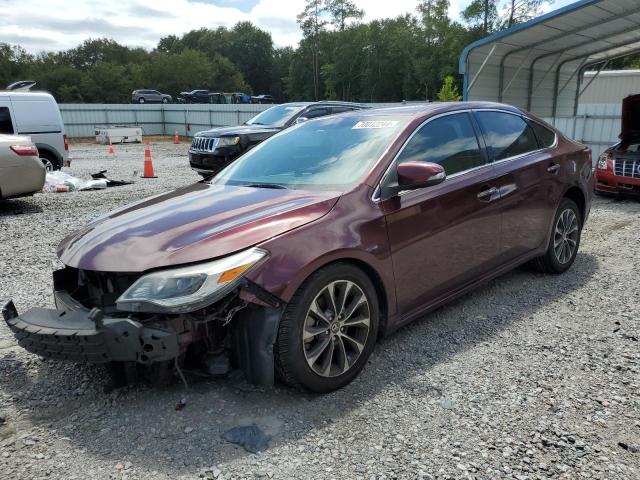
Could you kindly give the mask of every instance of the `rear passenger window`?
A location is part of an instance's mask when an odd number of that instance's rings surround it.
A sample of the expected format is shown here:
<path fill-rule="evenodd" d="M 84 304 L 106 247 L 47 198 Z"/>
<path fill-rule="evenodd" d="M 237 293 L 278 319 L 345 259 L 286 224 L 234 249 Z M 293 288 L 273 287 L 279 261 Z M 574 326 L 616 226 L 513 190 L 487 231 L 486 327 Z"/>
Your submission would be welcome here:
<path fill-rule="evenodd" d="M 538 141 L 540 148 L 549 148 L 555 144 L 555 140 L 556 134 L 551 130 L 534 121 L 530 121 L 530 124 L 534 131 Z"/>
<path fill-rule="evenodd" d="M 537 141 L 532 129 L 528 125 L 520 116 L 507 113 L 490 111 L 475 112 L 485 135 L 487 144 L 494 160 L 501 160 L 534 151 L 539 149 Z"/>
<path fill-rule="evenodd" d="M 398 159 L 398 164 L 411 161 L 428 162 L 436 163 L 443 166 L 447 175 L 450 175 L 477 167 L 484 164 L 476 136 L 468 114 L 461 113 L 441 117 L 431 121 L 425 125 L 414 135 L 401 153 Z"/>
<path fill-rule="evenodd" d="M 0 133 L 9 134 L 13 134 L 14 131 L 10 114 L 8 107 L 0 107 Z"/>
<path fill-rule="evenodd" d="M 309 111 L 302 115 L 302 116 L 307 118 L 309 119 L 316 118 L 328 115 L 329 113 L 328 109 L 324 108 L 320 108 L 316 109 L 310 110 Z"/>

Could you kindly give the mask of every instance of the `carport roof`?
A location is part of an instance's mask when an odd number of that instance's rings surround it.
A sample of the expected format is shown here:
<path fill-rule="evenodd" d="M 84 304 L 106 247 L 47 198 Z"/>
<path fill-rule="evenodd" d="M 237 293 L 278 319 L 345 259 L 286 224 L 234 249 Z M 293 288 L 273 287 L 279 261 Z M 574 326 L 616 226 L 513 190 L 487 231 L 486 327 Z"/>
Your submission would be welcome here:
<path fill-rule="evenodd" d="M 511 103 L 546 117 L 571 116 L 575 114 L 582 88 L 583 72 L 588 68 L 598 64 L 601 69 L 611 60 L 640 52 L 640 0 L 583 0 L 475 42 L 465 48 L 460 59 L 460 71 L 464 76 L 464 100 L 485 100 Z"/>

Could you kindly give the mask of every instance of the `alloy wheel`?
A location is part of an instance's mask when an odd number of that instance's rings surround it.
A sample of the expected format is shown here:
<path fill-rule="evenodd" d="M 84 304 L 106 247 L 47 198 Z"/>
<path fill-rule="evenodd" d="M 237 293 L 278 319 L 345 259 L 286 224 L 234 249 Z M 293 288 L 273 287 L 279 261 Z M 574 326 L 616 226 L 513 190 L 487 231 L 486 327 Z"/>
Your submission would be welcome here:
<path fill-rule="evenodd" d="M 362 289 L 352 281 L 344 280 L 339 280 L 326 285 L 318 294 L 311 303 L 306 315 L 303 328 L 303 345 L 305 358 L 309 367 L 317 374 L 323 377 L 334 377 L 344 374 L 355 364 L 365 348 L 371 325 L 371 314 L 369 302 Z"/>
<path fill-rule="evenodd" d="M 50 159 L 44 157 L 40 157 L 40 159 L 43 164 L 44 165 L 47 172 L 51 172 L 54 171 L 54 166 Z"/>
<path fill-rule="evenodd" d="M 573 258 L 577 245 L 579 231 L 577 214 L 571 209 L 565 209 L 559 216 L 556 223 L 554 234 L 554 250 L 556 258 L 560 264 L 566 264 Z"/>

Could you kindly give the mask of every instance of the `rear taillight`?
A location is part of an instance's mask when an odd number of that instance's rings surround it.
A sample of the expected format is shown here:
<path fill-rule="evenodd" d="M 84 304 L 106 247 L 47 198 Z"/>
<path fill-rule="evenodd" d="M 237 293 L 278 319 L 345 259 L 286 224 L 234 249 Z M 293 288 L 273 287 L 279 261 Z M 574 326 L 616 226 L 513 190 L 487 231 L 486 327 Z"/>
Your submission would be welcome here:
<path fill-rule="evenodd" d="M 63 134 L 64 146 L 65 151 L 69 151 L 68 138 L 66 134 Z"/>
<path fill-rule="evenodd" d="M 25 144 L 18 145 L 13 145 L 9 148 L 18 155 L 21 156 L 38 156 L 38 151 L 35 145 Z"/>

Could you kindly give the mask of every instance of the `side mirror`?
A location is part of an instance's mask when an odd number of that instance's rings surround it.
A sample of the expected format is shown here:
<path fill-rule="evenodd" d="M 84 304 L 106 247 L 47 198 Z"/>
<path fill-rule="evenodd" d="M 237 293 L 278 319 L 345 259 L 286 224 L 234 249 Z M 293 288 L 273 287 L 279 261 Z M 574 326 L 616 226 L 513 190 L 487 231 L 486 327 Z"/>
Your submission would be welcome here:
<path fill-rule="evenodd" d="M 307 122 L 309 119 L 306 117 L 298 117 L 295 122 L 297 124 L 299 124 Z"/>
<path fill-rule="evenodd" d="M 397 167 L 398 181 L 398 185 L 401 190 L 406 190 L 422 188 L 436 185 L 443 182 L 446 178 L 446 174 L 444 168 L 438 164 L 426 162 L 414 162 L 403 162 Z"/>
<path fill-rule="evenodd" d="M 433 186 L 442 183 L 446 178 L 446 173 L 443 167 L 438 164 L 427 162 L 410 161 L 402 163 L 397 166 L 397 184 L 388 185 L 382 188 L 382 195 L 386 198 L 392 197 L 402 191 L 409 190 L 413 190 Z"/>

